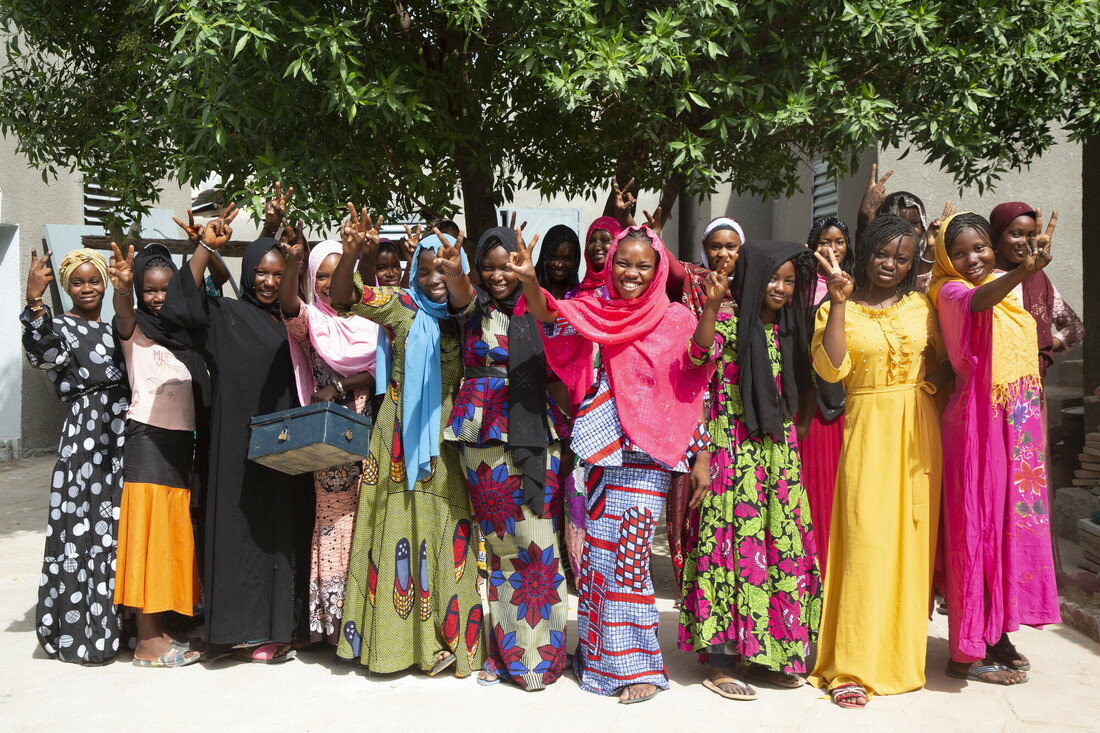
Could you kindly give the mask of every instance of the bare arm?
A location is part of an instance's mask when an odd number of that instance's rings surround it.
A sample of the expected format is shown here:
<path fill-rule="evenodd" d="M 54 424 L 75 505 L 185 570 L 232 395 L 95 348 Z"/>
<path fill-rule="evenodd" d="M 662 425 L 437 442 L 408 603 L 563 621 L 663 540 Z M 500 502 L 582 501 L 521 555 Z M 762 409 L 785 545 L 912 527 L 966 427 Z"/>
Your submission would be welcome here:
<path fill-rule="evenodd" d="M 854 288 L 854 282 L 851 276 L 843 271 L 837 262 L 835 252 L 829 248 L 829 260 L 825 259 L 820 253 L 815 251 L 814 255 L 829 274 L 827 284 L 831 302 L 823 340 L 825 351 L 833 367 L 838 369 L 843 363 L 846 355 L 845 318 L 846 302 Z"/>
<path fill-rule="evenodd" d="M 462 247 L 464 240 L 464 231 L 460 231 L 458 238 L 454 244 L 448 244 L 437 228 L 432 231 L 444 242 L 436 253 L 436 268 L 445 276 L 448 293 L 448 304 L 452 313 L 459 313 L 465 309 L 474 298 L 476 294 L 467 274 L 462 267 Z M 413 266 L 410 259 L 409 270 Z"/>
<path fill-rule="evenodd" d="M 1030 275 L 1043 269 L 1052 259 L 1051 251 L 1052 237 L 1059 213 L 1055 210 L 1045 233 L 1035 238 L 1029 238 L 1024 259 L 1018 266 L 1004 275 L 976 288 L 970 302 L 970 310 L 975 313 L 989 310 L 1001 302 L 1018 285 Z M 1042 210 L 1036 209 L 1036 231 L 1042 231 Z"/>
<path fill-rule="evenodd" d="M 550 310 L 545 292 L 539 285 L 530 252 L 523 246 L 521 238 L 517 235 L 517 252 L 512 253 L 508 267 L 512 272 L 516 273 L 523 288 L 524 297 L 528 309 L 536 320 L 548 323 L 555 323 L 558 316 L 557 311 Z"/>
<path fill-rule="evenodd" d="M 134 306 L 134 292 L 133 271 L 134 247 L 130 244 L 127 256 L 123 257 L 117 243 L 111 242 L 112 256 L 108 269 L 108 275 L 114 292 L 113 301 L 115 312 L 115 325 L 121 338 L 128 341 L 133 335 L 136 324 L 136 312 Z"/>
<path fill-rule="evenodd" d="M 298 294 L 298 280 L 301 264 L 305 256 L 305 240 L 296 236 L 293 240 L 283 243 L 281 247 L 286 263 L 285 269 L 278 288 L 278 296 L 281 312 L 285 318 L 296 318 L 301 312 L 301 301 Z"/>
<path fill-rule="evenodd" d="M 356 302 L 357 298 L 354 282 L 354 274 L 364 250 L 369 248 L 372 252 L 371 259 L 373 259 L 378 243 L 377 237 L 370 241 L 367 235 L 367 223 L 371 220 L 365 207 L 361 218 L 350 201 L 348 206 L 351 215 L 347 224 L 342 227 L 340 233 L 343 253 L 331 277 L 329 289 L 330 299 L 335 307 L 348 308 Z"/>
<path fill-rule="evenodd" d="M 733 254 L 718 270 L 709 274 L 705 280 L 706 300 L 703 310 L 693 335 L 693 340 L 698 347 L 709 352 L 714 345 L 717 314 L 729 289 L 729 282 L 728 277 L 737 260 L 737 254 Z"/>

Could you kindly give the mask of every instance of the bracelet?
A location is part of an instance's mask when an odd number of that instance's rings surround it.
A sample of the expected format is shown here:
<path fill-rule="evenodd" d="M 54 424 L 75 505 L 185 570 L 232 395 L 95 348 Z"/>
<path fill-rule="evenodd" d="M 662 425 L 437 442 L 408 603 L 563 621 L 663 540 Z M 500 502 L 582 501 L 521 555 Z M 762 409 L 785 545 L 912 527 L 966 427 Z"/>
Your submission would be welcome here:
<path fill-rule="evenodd" d="M 115 295 L 120 295 L 124 297 L 130 297 L 132 294 L 133 290 L 132 288 L 128 291 L 124 292 L 119 290 L 115 290 Z"/>
<path fill-rule="evenodd" d="M 335 380 L 332 384 L 336 389 L 339 395 L 345 395 L 346 391 L 343 386 L 340 380 Z"/>
<path fill-rule="evenodd" d="M 216 254 L 216 250 L 210 247 L 200 240 L 199 239 L 199 244 L 208 251 L 213 254 Z"/>
<path fill-rule="evenodd" d="M 44 301 L 42 297 L 31 298 L 33 297 L 27 297 L 26 300 L 29 306 L 32 303 L 36 302 L 40 304 Z"/>

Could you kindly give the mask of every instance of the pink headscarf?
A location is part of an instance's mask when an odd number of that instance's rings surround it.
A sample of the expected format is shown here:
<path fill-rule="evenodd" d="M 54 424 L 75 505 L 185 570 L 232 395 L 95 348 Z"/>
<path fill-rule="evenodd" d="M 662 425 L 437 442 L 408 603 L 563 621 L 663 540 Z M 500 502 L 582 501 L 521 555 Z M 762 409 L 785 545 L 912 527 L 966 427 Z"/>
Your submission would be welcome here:
<path fill-rule="evenodd" d="M 319 356 L 335 371 L 344 377 L 375 369 L 378 329 L 377 325 L 359 316 L 340 318 L 331 306 L 313 296 L 313 303 L 301 303 L 307 317 L 310 341 Z M 308 404 L 317 387 L 305 351 L 295 339 L 290 338 L 291 352 L 296 382 L 302 404 Z M 342 253 L 342 246 L 336 241 L 323 241 L 314 247 L 310 254 L 308 264 L 310 289 L 312 293 L 319 266 L 329 255 Z"/>
<path fill-rule="evenodd" d="M 577 295 L 581 296 L 590 294 L 605 284 L 604 277 L 604 272 L 607 268 L 598 272 L 587 252 L 587 244 L 595 230 L 602 229 L 608 231 L 611 235 L 613 240 L 617 240 L 622 231 L 621 225 L 614 217 L 602 216 L 593 221 L 588 230 L 582 246 L 586 264 L 586 273 L 579 285 Z M 610 252 L 607 261 L 610 262 Z"/>
<path fill-rule="evenodd" d="M 665 465 L 674 465 L 683 457 L 701 417 L 703 398 L 714 367 L 696 367 L 689 362 L 688 346 L 698 319 L 684 305 L 670 302 L 665 290 L 669 267 L 669 255 L 660 238 L 650 228 L 642 226 L 620 231 L 609 252 L 601 283 L 607 287 L 608 299 L 586 295 L 570 300 L 555 301 L 547 292 L 548 305 L 575 328 L 579 335 L 544 338 L 546 358 L 573 395 L 582 394 L 592 385 L 592 344 L 604 345 L 607 372 L 624 432 L 640 449 Z M 612 262 L 622 240 L 633 231 L 644 230 L 658 256 L 657 272 L 647 291 L 635 299 L 620 298 L 612 280 Z"/>

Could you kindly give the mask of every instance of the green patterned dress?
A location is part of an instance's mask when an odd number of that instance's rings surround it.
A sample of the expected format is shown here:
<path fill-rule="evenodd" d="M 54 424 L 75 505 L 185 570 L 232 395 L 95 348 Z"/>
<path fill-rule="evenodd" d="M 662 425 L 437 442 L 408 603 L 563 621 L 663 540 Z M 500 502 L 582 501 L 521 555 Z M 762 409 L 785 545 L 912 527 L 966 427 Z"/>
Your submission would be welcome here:
<path fill-rule="evenodd" d="M 786 421 L 786 440 L 778 443 L 769 436 L 748 437 L 738 381 L 737 348 L 737 317 L 723 312 L 718 317 L 714 348 L 720 356 L 712 384 L 707 423 L 710 439 L 712 486 L 699 510 L 699 532 L 686 549 L 678 646 L 680 650 L 730 656 L 792 674 L 805 672 L 805 658 L 820 623 L 822 589 L 806 491 L 800 479 L 800 461 L 793 422 Z M 781 367 L 778 335 L 774 326 L 766 328 L 772 373 L 778 384 Z M 706 353 L 692 353 L 693 362 L 704 363 Z"/>
<path fill-rule="evenodd" d="M 363 289 L 363 299 L 351 311 L 380 325 L 393 345 L 389 386 L 375 422 L 363 479 L 353 539 L 338 656 L 358 661 L 376 673 L 393 673 L 414 666 L 429 672 L 442 652 L 451 651 L 457 657 L 456 674 L 461 677 L 482 668 L 486 650 L 481 638 L 483 610 L 477 584 L 477 541 L 456 447 L 442 442 L 428 479 L 416 483 L 412 491 L 407 489 L 401 424 L 405 342 L 418 308 L 403 288 L 377 287 Z M 441 323 L 442 409 L 440 431 L 441 437 L 463 374 L 460 330 L 454 319 Z M 356 286 L 362 287 L 357 273 Z"/>

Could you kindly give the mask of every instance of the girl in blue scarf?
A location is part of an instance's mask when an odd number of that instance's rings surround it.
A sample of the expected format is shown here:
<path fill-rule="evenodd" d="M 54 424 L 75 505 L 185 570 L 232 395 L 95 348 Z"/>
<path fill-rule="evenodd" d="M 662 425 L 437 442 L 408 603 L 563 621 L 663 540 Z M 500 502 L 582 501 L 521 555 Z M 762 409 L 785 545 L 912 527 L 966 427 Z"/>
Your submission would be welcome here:
<path fill-rule="evenodd" d="M 377 248 L 379 226 L 354 214 L 342 230 L 343 256 L 331 279 L 330 295 L 337 312 L 351 312 L 380 324 L 393 347 L 388 386 L 376 419 L 365 468 L 348 572 L 339 657 L 357 661 L 378 673 L 393 673 L 415 666 L 432 675 L 454 664 L 460 678 L 480 669 L 485 655 L 482 630 L 483 610 L 477 589 L 476 536 L 456 447 L 441 443 L 443 420 L 448 417 L 463 374 L 460 333 L 455 317 L 475 307 L 459 240 L 437 233 L 420 242 L 413 258 L 410 287 L 366 287 L 355 270 L 363 247 Z M 448 310 L 448 293 L 453 303 L 465 305 L 457 315 Z"/>

